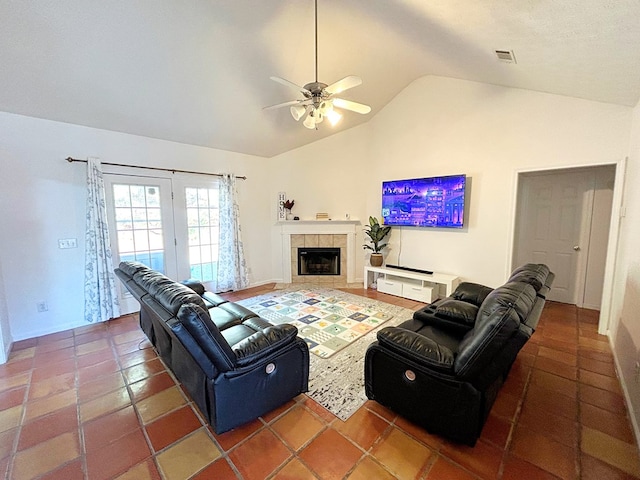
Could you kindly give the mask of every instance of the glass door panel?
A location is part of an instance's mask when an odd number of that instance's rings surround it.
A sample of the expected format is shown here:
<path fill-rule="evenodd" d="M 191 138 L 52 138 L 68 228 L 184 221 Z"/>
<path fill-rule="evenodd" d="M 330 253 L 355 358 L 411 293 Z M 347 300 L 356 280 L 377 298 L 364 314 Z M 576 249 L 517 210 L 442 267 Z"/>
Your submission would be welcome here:
<path fill-rule="evenodd" d="M 170 179 L 116 175 L 105 174 L 105 191 L 107 199 L 107 209 L 114 266 L 118 265 L 121 261 L 138 261 L 174 279 L 177 272 L 171 192 L 171 183 Z M 124 286 L 119 284 L 121 305 L 123 314 L 139 310 L 139 304 L 128 292 Z"/>

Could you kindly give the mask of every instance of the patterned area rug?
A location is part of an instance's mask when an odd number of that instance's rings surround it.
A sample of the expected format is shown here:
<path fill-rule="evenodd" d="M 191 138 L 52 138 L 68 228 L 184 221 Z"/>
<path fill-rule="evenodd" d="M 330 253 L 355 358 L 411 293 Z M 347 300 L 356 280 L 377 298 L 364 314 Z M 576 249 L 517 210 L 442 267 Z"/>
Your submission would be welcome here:
<path fill-rule="evenodd" d="M 237 302 L 274 323 L 291 323 L 297 326 L 299 331 L 313 324 L 298 321 L 306 315 L 315 315 L 306 311 L 300 318 L 294 319 L 290 313 L 283 313 L 288 306 L 283 303 L 294 301 L 298 303 L 302 298 L 319 300 L 307 306 L 316 307 L 321 303 L 325 303 L 327 307 L 338 306 L 346 311 L 342 313 L 362 313 L 379 321 L 365 332 L 344 345 L 336 352 L 325 358 L 315 355 L 310 355 L 309 396 L 340 418 L 346 420 L 367 400 L 364 390 L 364 358 L 366 350 L 371 343 L 376 340 L 376 331 L 383 326 L 396 325 L 412 317 L 413 311 L 408 309 L 328 288 L 305 285 L 280 290 L 264 295 L 243 300 Z M 294 310 L 299 313 L 306 307 Z M 281 308 L 271 308 L 282 304 Z M 348 309 L 344 305 L 349 305 L 353 309 Z M 348 319 L 350 315 L 341 315 Z M 329 315 L 336 314 L 330 311 Z"/>
<path fill-rule="evenodd" d="M 274 324 L 288 323 L 298 327 L 299 337 L 306 341 L 310 352 L 322 358 L 330 357 L 370 331 L 392 318 L 392 314 L 384 312 L 378 305 L 360 301 L 360 297 L 351 295 L 347 297 L 336 290 L 321 291 L 313 288 L 293 291 L 245 304 L 248 308 Z"/>

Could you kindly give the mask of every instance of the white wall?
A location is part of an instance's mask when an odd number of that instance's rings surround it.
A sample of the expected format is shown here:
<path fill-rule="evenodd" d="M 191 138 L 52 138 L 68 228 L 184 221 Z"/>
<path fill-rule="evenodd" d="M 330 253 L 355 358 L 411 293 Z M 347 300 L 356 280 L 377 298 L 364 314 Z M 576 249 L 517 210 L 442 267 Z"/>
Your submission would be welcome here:
<path fill-rule="evenodd" d="M 401 248 L 401 263 L 408 266 L 457 274 L 466 279 L 495 286 L 503 282 L 510 270 L 510 255 L 517 171 L 522 170 L 617 163 L 627 154 L 632 108 L 624 107 L 548 94 L 447 78 L 427 76 L 413 82 L 367 124 L 277 157 L 279 169 L 287 172 L 274 182 L 274 191 L 282 190 L 304 199 L 300 207 L 305 214 L 326 206 L 319 199 L 329 202 L 330 213 L 355 210 L 361 220 L 370 215 L 381 216 L 381 182 L 385 180 L 462 173 L 469 175 L 470 197 L 466 228 L 459 230 L 394 228 L 388 256 L 394 264 Z"/>
<path fill-rule="evenodd" d="M 215 172 L 229 171 L 239 175 L 248 175 L 248 181 L 238 181 L 246 255 L 252 271 L 250 278 L 254 283 L 272 281 L 272 265 L 267 254 L 270 250 L 269 240 L 265 241 L 265 233 L 270 229 L 267 175 L 270 171 L 264 158 L 169 142 L 4 113 L 0 113 L 0 216 L 2 223 L 0 234 L 0 262 L 4 276 L 4 293 L 12 340 L 18 340 L 83 325 L 84 236 L 85 222 L 85 163 L 70 164 L 63 159 L 69 156 L 81 159 L 96 156 L 107 162 Z M 78 249 L 59 250 L 57 243 L 58 238 L 78 238 Z M 47 301 L 49 311 L 37 314 L 36 303 Z"/>
<path fill-rule="evenodd" d="M 621 220 L 620 236 L 614 281 L 614 292 L 611 317 L 610 336 L 613 342 L 615 356 L 627 398 L 638 441 L 640 440 L 640 378 L 636 373 L 636 362 L 640 362 L 640 319 L 638 315 L 640 311 L 640 251 L 637 246 L 640 235 L 640 192 L 637 187 L 640 183 L 640 103 L 633 111 L 633 123 L 631 131 L 631 144 L 627 166 L 623 203 L 625 215 Z"/>

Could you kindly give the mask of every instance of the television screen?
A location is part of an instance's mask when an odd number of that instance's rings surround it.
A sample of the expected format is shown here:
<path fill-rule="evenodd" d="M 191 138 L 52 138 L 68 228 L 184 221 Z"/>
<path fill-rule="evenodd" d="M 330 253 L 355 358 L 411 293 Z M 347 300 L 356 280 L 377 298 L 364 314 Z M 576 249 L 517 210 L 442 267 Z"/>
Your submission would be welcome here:
<path fill-rule="evenodd" d="M 388 181 L 382 183 L 382 215 L 384 224 L 392 226 L 405 226 L 455 228 L 462 228 L 464 224 L 464 214 L 466 175 L 453 175 L 436 177 Z"/>

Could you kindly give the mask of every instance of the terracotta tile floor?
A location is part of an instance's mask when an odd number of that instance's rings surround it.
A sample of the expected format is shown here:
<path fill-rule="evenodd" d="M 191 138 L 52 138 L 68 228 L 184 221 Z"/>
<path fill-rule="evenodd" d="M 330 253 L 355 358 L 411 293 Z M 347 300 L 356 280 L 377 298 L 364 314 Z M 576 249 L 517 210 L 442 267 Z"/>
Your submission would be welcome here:
<path fill-rule="evenodd" d="M 492 410 L 479 443 L 473 448 L 452 444 L 421 429 L 374 402 L 368 402 L 344 423 L 304 394 L 263 417 L 223 435 L 215 435 L 202 421 L 199 412 L 157 357 L 137 325 L 136 315 L 16 343 L 7 364 L 0 366 L 0 472 L 10 479 L 245 479 L 466 479 L 619 479 L 640 478 L 638 451 L 626 410 L 607 339 L 597 334 L 597 313 L 557 303 L 548 303 L 536 333 L 521 352 Z M 350 292 L 417 310 L 418 303 L 364 289 L 342 289 Z M 274 287 L 270 285 L 226 295 L 232 300 L 258 295 Z"/>

